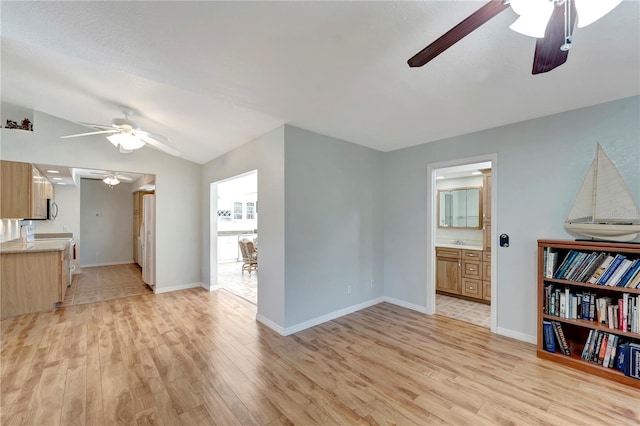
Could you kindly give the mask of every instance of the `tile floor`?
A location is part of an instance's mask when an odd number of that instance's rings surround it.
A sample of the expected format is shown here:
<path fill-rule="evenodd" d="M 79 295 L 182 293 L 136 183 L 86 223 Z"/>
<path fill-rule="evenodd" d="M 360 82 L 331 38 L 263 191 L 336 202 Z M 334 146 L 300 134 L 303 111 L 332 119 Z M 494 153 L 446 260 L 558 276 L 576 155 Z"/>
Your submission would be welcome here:
<path fill-rule="evenodd" d="M 256 272 L 252 272 L 251 276 L 246 272 L 242 272 L 242 262 L 225 262 L 223 263 L 218 263 L 218 284 L 224 289 L 250 302 L 255 305 L 257 305 L 257 292 L 258 278 Z"/>
<path fill-rule="evenodd" d="M 436 313 L 445 316 L 454 318 L 488 328 L 491 326 L 491 309 L 490 305 L 457 298 L 439 294 L 436 294 Z"/>
<path fill-rule="evenodd" d="M 84 267 L 80 274 L 74 275 L 72 285 L 68 288 L 63 302 L 58 306 L 65 306 L 76 305 L 107 300 L 148 293 L 152 293 L 151 288 L 142 281 L 141 269 L 137 264 L 131 263 L 131 264 L 102 266 L 98 267 Z"/>
<path fill-rule="evenodd" d="M 59 306 L 66 306 L 83 304 L 153 292 L 142 280 L 140 267 L 136 264 L 126 264 L 96 267 L 82 268 L 82 273 L 74 276 L 72 286 L 68 288 L 65 299 Z M 489 328 L 490 324 L 490 306 L 470 301 L 438 294 L 436 294 L 436 313 Z M 256 305 L 258 278 L 255 272 L 250 276 L 241 270 L 242 262 L 227 262 L 218 264 L 218 283 L 223 289 Z"/>

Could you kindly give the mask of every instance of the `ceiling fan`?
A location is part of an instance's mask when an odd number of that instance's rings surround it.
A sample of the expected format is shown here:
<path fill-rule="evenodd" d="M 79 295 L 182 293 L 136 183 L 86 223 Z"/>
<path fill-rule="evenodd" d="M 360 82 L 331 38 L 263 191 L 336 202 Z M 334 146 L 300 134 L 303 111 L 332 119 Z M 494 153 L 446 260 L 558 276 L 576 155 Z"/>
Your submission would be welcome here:
<path fill-rule="evenodd" d="M 71 138 L 101 134 L 106 134 L 108 139 L 114 146 L 118 147 L 120 153 L 129 153 L 146 145 L 171 155 L 176 156 L 181 155 L 178 151 L 168 145 L 169 140 L 164 136 L 142 130 L 137 123 L 129 118 L 133 112 L 127 109 L 123 109 L 124 118 L 113 118 L 111 125 L 105 125 L 82 122 L 77 123 L 97 130 L 91 132 L 62 136 L 60 138 Z"/>
<path fill-rule="evenodd" d="M 89 175 L 95 175 L 95 178 L 101 180 L 110 187 L 117 185 L 121 182 L 132 182 L 134 179 L 128 176 L 117 172 L 97 171 L 91 171 Z"/>
<path fill-rule="evenodd" d="M 409 67 L 421 67 L 439 55 L 476 29 L 506 9 L 510 6 L 520 17 L 509 27 L 513 30 L 537 38 L 533 64 L 532 74 L 544 73 L 550 71 L 566 62 L 572 42 L 572 34 L 577 15 L 578 19 L 578 27 L 584 27 L 601 18 L 623 1 L 621 0 L 491 0 L 432 43 L 408 60 Z"/>

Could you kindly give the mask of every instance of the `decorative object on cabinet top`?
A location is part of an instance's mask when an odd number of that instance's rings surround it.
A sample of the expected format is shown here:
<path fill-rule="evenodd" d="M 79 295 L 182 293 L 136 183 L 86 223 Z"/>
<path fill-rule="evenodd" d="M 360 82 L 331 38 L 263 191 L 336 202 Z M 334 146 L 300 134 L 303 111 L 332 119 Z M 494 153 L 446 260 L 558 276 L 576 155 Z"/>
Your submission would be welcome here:
<path fill-rule="evenodd" d="M 601 146 L 597 144 L 596 155 L 588 170 L 573 206 L 565 222 L 565 228 L 571 232 L 600 240 L 608 240 L 624 242 L 633 240 L 640 232 L 640 213 L 627 186 L 615 165 L 604 152 Z"/>

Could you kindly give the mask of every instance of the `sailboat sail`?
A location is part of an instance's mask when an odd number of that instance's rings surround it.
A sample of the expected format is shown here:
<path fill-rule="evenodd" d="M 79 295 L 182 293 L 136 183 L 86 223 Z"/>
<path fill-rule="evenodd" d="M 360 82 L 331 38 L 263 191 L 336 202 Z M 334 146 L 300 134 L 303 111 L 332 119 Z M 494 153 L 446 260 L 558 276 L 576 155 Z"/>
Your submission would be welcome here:
<path fill-rule="evenodd" d="M 640 230 L 640 212 L 634 202 L 633 198 L 622 177 L 613 163 L 598 144 L 595 158 L 588 170 L 575 202 L 565 222 L 565 228 L 579 234 L 596 238 L 603 238 L 618 241 L 629 241 L 635 238 Z"/>

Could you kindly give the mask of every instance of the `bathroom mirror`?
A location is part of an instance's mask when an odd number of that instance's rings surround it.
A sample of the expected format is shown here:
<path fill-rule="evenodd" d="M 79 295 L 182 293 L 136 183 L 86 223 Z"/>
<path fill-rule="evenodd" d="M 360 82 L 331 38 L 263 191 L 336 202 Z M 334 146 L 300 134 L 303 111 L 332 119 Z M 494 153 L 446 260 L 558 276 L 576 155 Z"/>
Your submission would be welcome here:
<path fill-rule="evenodd" d="M 465 188 L 454 188 L 438 191 L 438 228 L 457 228 L 480 229 L 482 226 L 481 219 L 482 215 L 481 206 L 481 187 L 467 187 Z"/>

